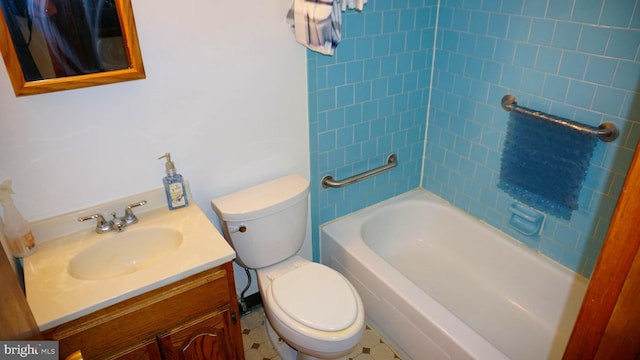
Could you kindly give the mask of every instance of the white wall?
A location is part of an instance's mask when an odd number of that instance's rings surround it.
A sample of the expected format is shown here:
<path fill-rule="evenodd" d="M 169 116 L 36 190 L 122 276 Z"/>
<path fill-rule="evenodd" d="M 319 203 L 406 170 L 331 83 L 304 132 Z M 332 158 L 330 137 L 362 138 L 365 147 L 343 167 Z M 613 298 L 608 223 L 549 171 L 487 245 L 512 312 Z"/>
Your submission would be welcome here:
<path fill-rule="evenodd" d="M 291 0 L 259 1 L 218 1 L 160 2 L 153 0 L 132 0 L 134 12 L 147 78 L 142 80 L 55 93 L 15 98 L 7 73 L 0 69 L 0 182 L 10 177 L 13 181 L 15 203 L 27 220 L 33 221 L 163 186 L 164 164 L 156 158 L 170 151 L 179 171 L 190 181 L 193 199 L 215 223 L 216 219 L 209 203 L 212 198 L 292 172 L 297 172 L 309 178 L 309 160 L 305 48 L 296 44 L 284 19 Z M 240 290 L 244 284 L 244 271 L 236 270 Z M 305 251 L 310 258 L 310 243 Z"/>

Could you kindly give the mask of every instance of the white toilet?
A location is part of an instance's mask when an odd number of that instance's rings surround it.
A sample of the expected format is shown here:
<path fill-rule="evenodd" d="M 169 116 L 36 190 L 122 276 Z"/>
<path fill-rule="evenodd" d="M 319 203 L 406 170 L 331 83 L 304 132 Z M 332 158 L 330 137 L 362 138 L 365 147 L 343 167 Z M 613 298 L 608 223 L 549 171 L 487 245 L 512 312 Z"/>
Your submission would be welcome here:
<path fill-rule="evenodd" d="M 315 263 L 296 255 L 303 243 L 306 233 L 308 205 L 309 182 L 301 176 L 294 174 L 274 180 L 212 200 L 213 208 L 223 223 L 224 234 L 237 253 L 237 262 L 242 266 L 256 270 L 259 288 L 267 318 L 266 325 L 268 335 L 276 350 L 283 360 L 304 359 L 345 359 L 360 340 L 364 326 L 364 311 L 362 302 L 354 287 L 338 272 L 321 264 Z"/>

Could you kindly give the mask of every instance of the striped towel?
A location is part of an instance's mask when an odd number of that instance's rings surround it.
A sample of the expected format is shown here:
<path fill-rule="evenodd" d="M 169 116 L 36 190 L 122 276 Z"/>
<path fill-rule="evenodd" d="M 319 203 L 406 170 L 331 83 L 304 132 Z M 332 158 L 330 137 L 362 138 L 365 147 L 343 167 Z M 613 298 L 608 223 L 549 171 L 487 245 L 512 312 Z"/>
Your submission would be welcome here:
<path fill-rule="evenodd" d="M 367 0 L 294 0 L 286 16 L 287 22 L 292 28 L 297 42 L 305 46 L 311 50 L 326 55 L 333 55 L 334 50 L 341 40 L 341 12 L 347 9 L 354 9 L 361 11 Z"/>

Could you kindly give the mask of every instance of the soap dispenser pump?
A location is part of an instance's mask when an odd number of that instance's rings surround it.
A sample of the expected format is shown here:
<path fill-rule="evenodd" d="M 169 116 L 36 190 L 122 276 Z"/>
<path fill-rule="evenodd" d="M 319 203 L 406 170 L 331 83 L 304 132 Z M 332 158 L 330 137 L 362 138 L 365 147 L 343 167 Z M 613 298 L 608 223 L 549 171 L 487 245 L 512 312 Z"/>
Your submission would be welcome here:
<path fill-rule="evenodd" d="M 188 201 L 186 189 L 182 175 L 177 173 L 174 163 L 172 162 L 170 153 L 166 153 L 157 159 L 166 159 L 165 167 L 166 171 L 166 175 L 163 179 L 169 210 L 173 210 L 188 206 Z"/>

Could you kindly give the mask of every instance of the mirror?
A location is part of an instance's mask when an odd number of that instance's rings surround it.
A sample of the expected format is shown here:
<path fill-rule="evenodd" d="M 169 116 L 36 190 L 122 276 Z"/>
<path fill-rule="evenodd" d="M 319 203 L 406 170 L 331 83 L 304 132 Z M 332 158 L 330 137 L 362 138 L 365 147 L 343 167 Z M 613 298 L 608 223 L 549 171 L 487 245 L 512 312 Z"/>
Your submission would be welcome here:
<path fill-rule="evenodd" d="M 0 49 L 16 96 L 31 95 L 145 78 L 145 74 L 130 0 L 0 0 Z"/>

